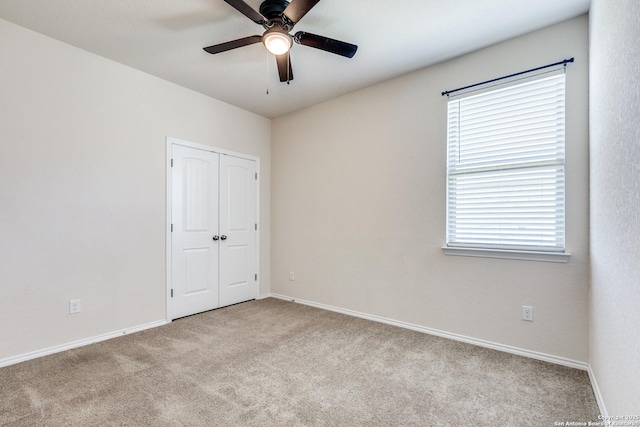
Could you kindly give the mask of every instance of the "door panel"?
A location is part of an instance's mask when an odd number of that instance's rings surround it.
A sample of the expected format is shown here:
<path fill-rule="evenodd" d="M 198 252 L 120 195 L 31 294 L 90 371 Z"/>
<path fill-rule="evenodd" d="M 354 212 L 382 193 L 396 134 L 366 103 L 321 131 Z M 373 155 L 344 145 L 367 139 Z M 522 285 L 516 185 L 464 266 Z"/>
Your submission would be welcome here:
<path fill-rule="evenodd" d="M 247 279 L 255 273 L 247 270 L 250 266 L 248 261 L 248 245 L 237 245 L 235 246 L 227 247 L 229 264 L 228 273 L 228 286 L 243 285 L 247 283 Z"/>
<path fill-rule="evenodd" d="M 228 196 L 229 201 L 228 205 L 228 229 L 235 231 L 247 231 L 248 224 L 248 203 L 249 179 L 248 175 L 250 172 L 247 168 L 235 165 L 227 165 L 227 178 L 226 182 L 230 185 Z M 253 182 L 255 180 L 254 176 L 251 176 Z"/>
<path fill-rule="evenodd" d="M 219 154 L 172 144 L 172 207 L 171 211 L 173 228 L 172 236 L 171 265 L 173 296 L 171 303 L 171 314 L 174 319 L 219 307 L 218 284 L 218 269 L 219 245 L 212 237 L 219 234 L 218 200 Z"/>
<path fill-rule="evenodd" d="M 185 277 L 186 277 L 184 293 L 185 296 L 191 295 L 197 293 L 202 293 L 208 290 L 206 286 L 211 280 L 211 270 L 208 265 L 211 259 L 211 252 L 209 248 L 202 248 L 198 249 L 186 249 L 183 251 L 186 264 L 185 269 Z"/>
<path fill-rule="evenodd" d="M 258 283 L 255 276 L 257 272 L 256 259 L 256 176 L 256 166 L 255 161 L 224 155 L 220 155 L 220 234 L 227 236 L 227 240 L 221 240 L 220 247 L 220 307 L 256 298 L 258 294 Z"/>
<path fill-rule="evenodd" d="M 205 231 L 205 232 L 218 225 L 211 223 L 216 220 L 216 216 L 212 214 L 211 190 L 213 185 L 217 184 L 217 181 L 212 181 L 211 169 L 216 169 L 212 164 L 213 159 L 206 160 L 183 157 L 184 175 L 184 185 L 183 189 L 185 196 L 183 204 L 183 211 L 185 215 L 184 232 Z"/>

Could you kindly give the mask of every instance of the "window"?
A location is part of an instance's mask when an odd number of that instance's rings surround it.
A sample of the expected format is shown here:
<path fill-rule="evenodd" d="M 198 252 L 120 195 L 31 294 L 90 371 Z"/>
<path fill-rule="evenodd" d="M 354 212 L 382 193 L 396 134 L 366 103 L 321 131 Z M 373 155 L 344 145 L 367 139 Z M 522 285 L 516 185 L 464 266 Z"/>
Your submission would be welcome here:
<path fill-rule="evenodd" d="M 565 253 L 565 75 L 562 69 L 485 90 L 450 97 L 448 104 L 447 226 L 447 246 L 444 253 L 458 254 L 456 248 L 485 256 L 513 257 L 521 259 L 533 259 L 526 254 L 540 254 L 544 260 L 554 261 L 554 255 L 545 257 L 544 253 Z"/>

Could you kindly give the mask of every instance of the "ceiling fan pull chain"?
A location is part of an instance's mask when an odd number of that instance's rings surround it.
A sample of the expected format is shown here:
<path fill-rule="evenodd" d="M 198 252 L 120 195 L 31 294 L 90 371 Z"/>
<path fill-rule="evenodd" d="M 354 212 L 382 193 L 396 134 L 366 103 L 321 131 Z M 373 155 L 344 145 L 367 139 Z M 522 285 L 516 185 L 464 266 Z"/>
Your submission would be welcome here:
<path fill-rule="evenodd" d="M 266 58 L 266 94 L 269 95 L 269 52 L 265 50 Z"/>

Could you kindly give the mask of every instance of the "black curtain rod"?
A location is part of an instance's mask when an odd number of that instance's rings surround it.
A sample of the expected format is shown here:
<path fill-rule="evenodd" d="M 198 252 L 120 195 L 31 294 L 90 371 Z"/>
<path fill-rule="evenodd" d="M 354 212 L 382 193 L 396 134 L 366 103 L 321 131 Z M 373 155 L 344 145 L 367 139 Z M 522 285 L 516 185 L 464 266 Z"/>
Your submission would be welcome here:
<path fill-rule="evenodd" d="M 563 65 L 565 66 L 569 63 L 574 62 L 574 56 L 573 58 L 563 60 L 558 62 L 546 65 L 539 67 L 516 73 L 489 80 L 482 82 L 451 90 L 442 92 L 442 96 L 448 95 L 455 92 L 486 84 L 516 76 L 532 72 L 551 67 L 559 65 Z"/>

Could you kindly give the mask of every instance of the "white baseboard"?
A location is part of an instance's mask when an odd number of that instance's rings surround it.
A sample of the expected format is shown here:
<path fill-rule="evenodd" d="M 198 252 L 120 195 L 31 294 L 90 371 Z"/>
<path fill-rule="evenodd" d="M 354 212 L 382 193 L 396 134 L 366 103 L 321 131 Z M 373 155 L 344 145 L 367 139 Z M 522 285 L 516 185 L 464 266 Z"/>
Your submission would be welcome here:
<path fill-rule="evenodd" d="M 359 312 L 351 310 L 277 294 L 271 293 L 271 297 L 294 302 L 310 306 L 382 323 L 454 340 L 509 353 L 574 368 L 588 371 L 589 367 L 587 363 L 570 359 L 538 352 L 470 337 L 413 324 L 383 317 Z"/>
<path fill-rule="evenodd" d="M 609 415 L 605 405 L 604 400 L 597 382 L 595 374 L 592 369 L 590 364 L 587 370 L 589 377 L 599 409 L 601 415 L 603 420 L 609 420 Z M 610 424 L 605 423 L 606 426 Z"/>
<path fill-rule="evenodd" d="M 129 328 L 127 328 L 75 341 L 64 344 L 43 349 L 3 359 L 0 359 L 0 368 L 29 360 L 63 351 L 72 349 L 106 340 L 120 336 L 137 332 L 144 330 L 153 328 L 170 323 L 165 320 L 161 320 Z"/>

